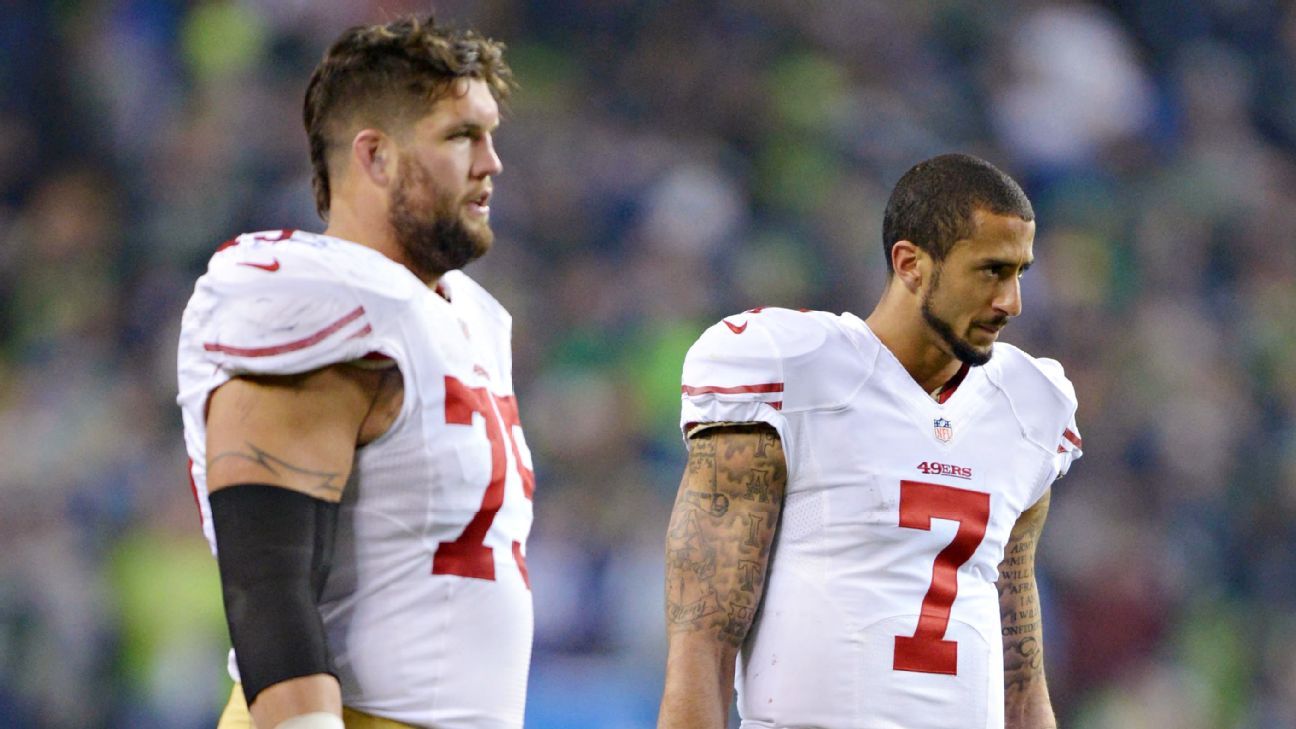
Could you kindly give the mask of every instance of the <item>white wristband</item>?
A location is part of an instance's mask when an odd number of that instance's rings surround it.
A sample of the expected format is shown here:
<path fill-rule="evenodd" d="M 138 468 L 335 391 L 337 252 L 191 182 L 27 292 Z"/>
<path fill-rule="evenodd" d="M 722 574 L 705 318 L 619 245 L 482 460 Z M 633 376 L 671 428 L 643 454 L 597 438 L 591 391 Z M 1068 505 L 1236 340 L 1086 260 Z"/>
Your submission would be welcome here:
<path fill-rule="evenodd" d="M 275 729 L 345 729 L 345 725 L 340 717 L 327 712 L 314 712 L 309 714 L 299 715 L 279 723 Z"/>

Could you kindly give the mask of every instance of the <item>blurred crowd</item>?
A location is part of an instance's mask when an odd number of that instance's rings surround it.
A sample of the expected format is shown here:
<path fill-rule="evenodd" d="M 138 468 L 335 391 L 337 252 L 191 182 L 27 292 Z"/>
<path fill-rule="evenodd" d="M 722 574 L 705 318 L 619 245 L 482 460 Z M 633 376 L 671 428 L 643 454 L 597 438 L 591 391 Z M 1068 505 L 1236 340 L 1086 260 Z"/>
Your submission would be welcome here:
<path fill-rule="evenodd" d="M 1296 137 L 1296 7 L 1284 0 L 911 0 L 449 0 L 432 4 L 439 15 L 505 40 L 520 86 L 496 141 L 505 165 L 492 201 L 497 244 L 469 269 L 515 313 L 515 382 L 539 481 L 530 553 L 537 625 L 527 726 L 539 729 L 631 729 L 653 727 L 663 664 L 662 540 L 684 453 L 676 426 L 681 358 L 694 337 L 717 317 L 763 304 L 868 313 L 885 280 L 880 219 L 891 184 L 915 161 L 952 149 L 987 157 L 1022 181 L 1038 212 L 1037 264 L 1024 280 L 1025 312 L 1004 335 L 1033 353 L 1062 360 L 1078 392 L 1086 456 L 1057 487 L 1041 553 L 1049 681 L 1062 725 L 1073 729 L 1273 729 L 1296 726 Z M 408 0 L 0 0 L 0 728 L 210 728 L 228 690 L 219 586 L 185 476 L 173 359 L 181 309 L 216 245 L 240 232 L 289 227 L 318 231 L 299 105 L 311 68 L 343 27 L 430 8 Z"/>

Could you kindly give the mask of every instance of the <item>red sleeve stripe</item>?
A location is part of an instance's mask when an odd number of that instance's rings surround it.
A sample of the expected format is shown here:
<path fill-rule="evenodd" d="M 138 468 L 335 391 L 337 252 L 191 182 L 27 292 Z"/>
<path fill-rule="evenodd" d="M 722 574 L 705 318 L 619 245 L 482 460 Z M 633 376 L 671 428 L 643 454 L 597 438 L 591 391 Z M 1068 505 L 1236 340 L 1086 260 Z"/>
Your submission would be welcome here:
<path fill-rule="evenodd" d="M 1082 440 L 1078 435 L 1068 428 L 1069 429 L 1064 430 L 1063 438 L 1072 443 L 1077 448 L 1082 448 Z"/>
<path fill-rule="evenodd" d="M 299 350 L 309 347 L 323 340 L 365 314 L 365 309 L 360 306 L 333 323 L 313 334 L 305 338 L 279 345 L 265 347 L 249 348 L 234 347 L 216 343 L 204 343 L 204 350 L 209 351 L 216 351 L 236 356 L 249 357 L 260 357 L 276 355 Z"/>
<path fill-rule="evenodd" d="M 682 393 L 691 396 L 705 394 L 736 394 L 759 393 L 780 393 L 784 391 L 784 384 L 780 382 L 730 387 L 710 386 L 697 387 L 686 385 L 682 385 Z"/>

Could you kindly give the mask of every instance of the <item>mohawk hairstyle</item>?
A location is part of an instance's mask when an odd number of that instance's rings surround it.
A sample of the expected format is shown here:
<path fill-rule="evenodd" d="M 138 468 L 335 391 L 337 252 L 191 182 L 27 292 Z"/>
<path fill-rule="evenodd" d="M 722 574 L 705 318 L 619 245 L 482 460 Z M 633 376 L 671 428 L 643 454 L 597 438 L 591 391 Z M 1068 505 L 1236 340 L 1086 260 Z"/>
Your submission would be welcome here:
<path fill-rule="evenodd" d="M 330 154 L 347 146 L 354 131 L 368 126 L 391 129 L 416 121 L 430 109 L 431 104 L 453 91 L 457 81 L 468 78 L 485 81 L 496 101 L 505 101 L 515 85 L 512 72 L 503 59 L 504 45 L 475 32 L 437 25 L 432 14 L 421 18 L 408 15 L 383 25 L 357 26 L 344 31 L 329 49 L 312 74 L 304 99 L 303 118 L 309 141 L 316 205 L 321 218 L 328 219 L 331 192 L 328 165 Z"/>
<path fill-rule="evenodd" d="M 1031 203 L 1020 187 L 1011 177 L 984 160 L 970 155 L 954 153 L 938 156 L 919 163 L 906 172 L 897 183 L 888 201 L 883 220 L 883 247 L 889 272 L 894 270 L 891 255 L 895 243 L 900 240 L 909 240 L 938 261 L 942 261 L 957 241 L 971 237 L 974 233 L 974 212 L 979 209 L 998 215 L 1014 215 L 1027 222 L 1033 221 L 1035 217 Z"/>

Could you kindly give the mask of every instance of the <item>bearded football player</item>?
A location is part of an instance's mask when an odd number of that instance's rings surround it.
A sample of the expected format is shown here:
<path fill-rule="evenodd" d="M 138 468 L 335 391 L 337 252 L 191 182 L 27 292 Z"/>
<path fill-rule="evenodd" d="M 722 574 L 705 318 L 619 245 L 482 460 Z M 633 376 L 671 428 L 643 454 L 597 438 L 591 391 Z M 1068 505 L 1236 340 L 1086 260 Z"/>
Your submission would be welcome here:
<path fill-rule="evenodd" d="M 306 87 L 304 110 L 317 205 L 328 226 L 322 235 L 285 229 L 239 235 L 213 256 L 184 313 L 179 353 L 179 399 L 203 527 L 218 560 L 231 643 L 230 670 L 236 684 L 219 728 L 314 729 L 417 727 L 448 729 L 515 729 L 522 726 L 533 622 L 524 546 L 531 526 L 534 479 L 511 382 L 511 317 L 492 296 L 459 269 L 491 248 L 490 206 L 494 178 L 503 170 L 493 140 L 513 80 L 499 44 L 476 33 L 438 25 L 430 16 L 349 29 L 330 47 Z"/>

